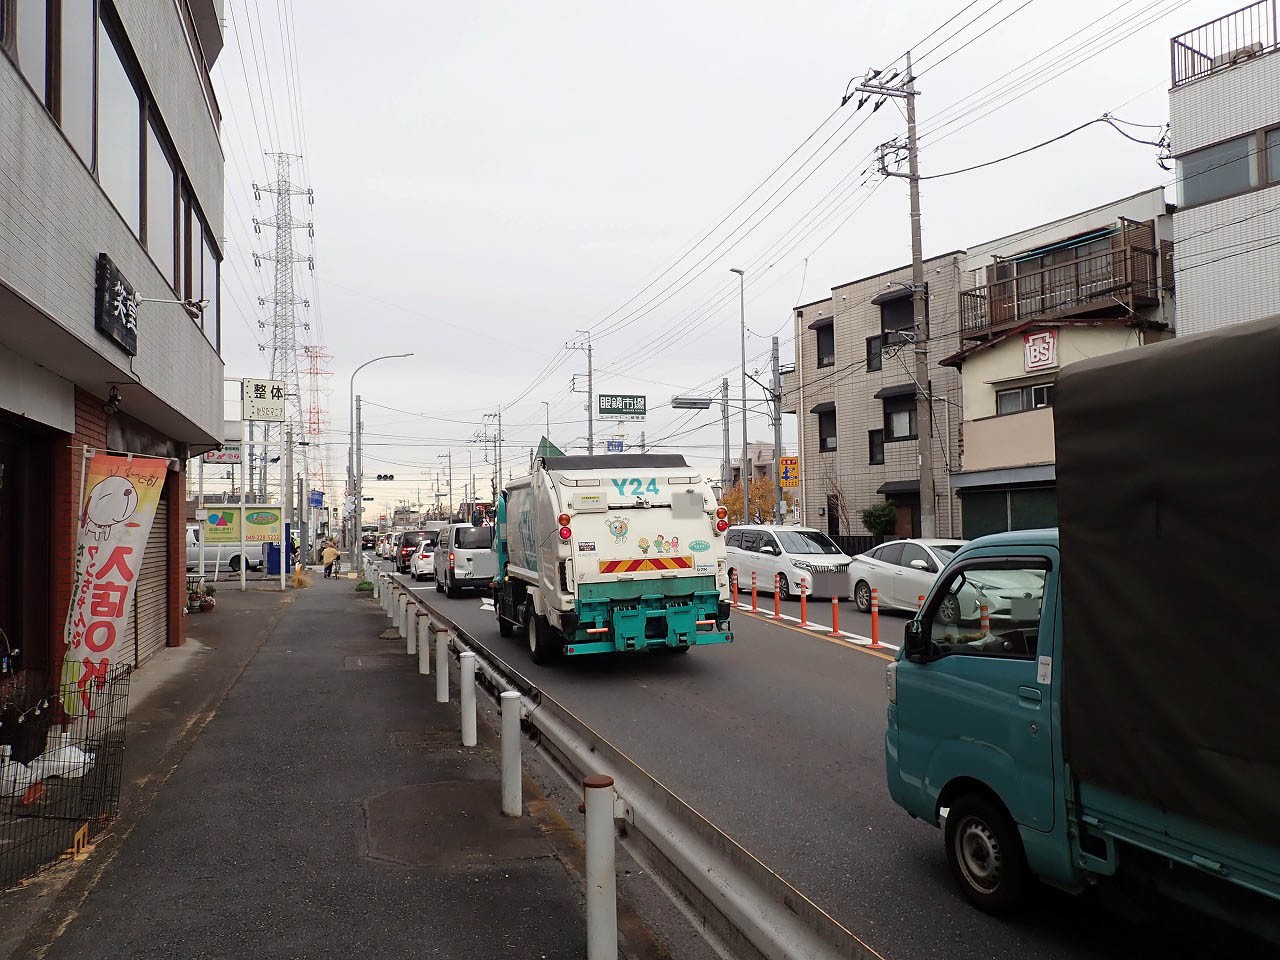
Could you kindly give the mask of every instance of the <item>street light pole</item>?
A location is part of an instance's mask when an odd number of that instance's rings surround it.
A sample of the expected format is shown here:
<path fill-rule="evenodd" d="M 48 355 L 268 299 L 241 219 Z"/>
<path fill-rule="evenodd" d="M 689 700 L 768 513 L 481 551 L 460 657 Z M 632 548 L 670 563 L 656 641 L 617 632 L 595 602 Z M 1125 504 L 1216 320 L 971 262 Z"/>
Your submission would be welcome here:
<path fill-rule="evenodd" d="M 742 407 L 742 447 L 740 476 L 743 488 L 743 523 L 751 522 L 749 510 L 748 442 L 746 380 L 745 321 L 745 277 L 744 270 L 737 268 L 731 268 L 731 272 L 738 275 L 740 280 L 740 322 Z"/>
<path fill-rule="evenodd" d="M 356 468 L 355 459 L 355 438 L 354 381 L 356 376 L 363 368 L 381 360 L 396 358 L 405 358 L 413 356 L 413 352 L 399 354 L 378 356 L 360 365 L 353 371 L 349 383 L 349 454 L 348 458 L 350 489 L 354 493 L 357 486 L 355 472 Z M 355 544 L 359 537 L 360 500 L 357 494 L 356 509 L 353 514 L 355 521 L 355 536 L 352 540 L 353 549 L 358 549 Z"/>

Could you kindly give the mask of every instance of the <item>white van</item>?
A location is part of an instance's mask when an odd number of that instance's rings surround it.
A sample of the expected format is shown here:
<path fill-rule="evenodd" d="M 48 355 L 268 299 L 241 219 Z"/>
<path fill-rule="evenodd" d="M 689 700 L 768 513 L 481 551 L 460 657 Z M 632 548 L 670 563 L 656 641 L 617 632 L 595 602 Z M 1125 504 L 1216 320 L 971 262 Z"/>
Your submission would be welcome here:
<path fill-rule="evenodd" d="M 849 598 L 849 565 L 852 559 L 826 535 L 812 528 L 771 525 L 738 525 L 730 528 L 726 536 L 726 554 L 731 576 L 737 578 L 741 598 L 750 593 L 751 577 L 755 573 L 758 592 L 773 594 L 776 576 L 781 600 L 798 597 L 803 577 L 807 596 L 843 599 Z"/>
<path fill-rule="evenodd" d="M 446 592 L 450 598 L 458 598 L 463 588 L 486 588 L 497 573 L 497 559 L 491 547 L 495 528 L 491 526 L 477 526 L 467 523 L 450 523 L 442 533 L 437 542 L 433 564 L 437 592 Z"/>
<path fill-rule="evenodd" d="M 205 544 L 205 568 L 207 574 L 212 574 L 216 571 L 238 572 L 240 568 L 240 556 L 241 548 L 239 543 L 231 544 Z M 188 572 L 198 572 L 200 556 L 200 524 L 186 524 L 186 568 Z M 260 570 L 263 563 L 263 551 L 261 543 L 247 543 L 244 552 L 247 559 L 247 569 Z"/>

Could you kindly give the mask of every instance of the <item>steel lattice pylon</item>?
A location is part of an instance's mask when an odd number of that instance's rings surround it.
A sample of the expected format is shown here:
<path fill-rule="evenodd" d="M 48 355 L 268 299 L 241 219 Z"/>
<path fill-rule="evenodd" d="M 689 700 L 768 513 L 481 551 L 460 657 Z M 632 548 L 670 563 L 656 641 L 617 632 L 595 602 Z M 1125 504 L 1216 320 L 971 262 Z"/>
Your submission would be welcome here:
<path fill-rule="evenodd" d="M 292 162 L 301 159 L 298 155 L 279 152 L 266 154 L 276 160 L 277 177 L 274 183 L 262 185 L 254 183 L 255 200 L 260 200 L 262 193 L 275 194 L 276 211 L 273 217 L 252 220 L 258 234 L 263 226 L 275 228 L 275 245 L 273 253 L 253 253 L 255 266 L 260 267 L 263 260 L 275 263 L 273 296 L 259 298 L 259 305 L 272 304 L 270 345 L 271 357 L 270 378 L 284 381 L 286 397 L 286 424 L 291 426 L 295 437 L 301 437 L 306 428 L 302 407 L 298 360 L 299 344 L 297 306 L 310 307 L 309 300 L 295 295 L 294 264 L 305 263 L 314 271 L 314 257 L 295 254 L 293 231 L 304 228 L 314 237 L 313 222 L 296 220 L 292 214 L 292 197 L 306 196 L 310 205 L 314 203 L 313 189 L 294 185 L 290 178 Z M 282 425 L 266 424 L 260 471 L 260 491 L 267 491 L 267 468 L 272 444 L 283 453 Z M 266 329 L 267 321 L 259 320 L 259 328 Z M 302 320 L 303 329 L 309 329 L 309 324 Z"/>

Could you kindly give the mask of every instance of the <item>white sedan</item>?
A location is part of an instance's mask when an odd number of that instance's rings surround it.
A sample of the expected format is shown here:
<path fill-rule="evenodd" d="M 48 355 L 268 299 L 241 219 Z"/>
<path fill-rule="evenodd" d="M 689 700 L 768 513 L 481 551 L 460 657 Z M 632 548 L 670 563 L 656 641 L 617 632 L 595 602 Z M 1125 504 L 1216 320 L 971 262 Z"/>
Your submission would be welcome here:
<path fill-rule="evenodd" d="M 419 545 L 412 555 L 410 561 L 410 573 L 416 581 L 420 581 L 434 578 L 433 560 L 437 539 L 434 535 L 427 535 L 422 538 Z"/>
<path fill-rule="evenodd" d="M 912 539 L 888 542 L 853 558 L 849 568 L 853 598 L 858 609 L 865 613 L 871 610 L 871 590 L 877 589 L 879 607 L 914 611 L 918 608 L 919 598 L 928 594 L 938 575 L 965 541 L 957 540 Z"/>

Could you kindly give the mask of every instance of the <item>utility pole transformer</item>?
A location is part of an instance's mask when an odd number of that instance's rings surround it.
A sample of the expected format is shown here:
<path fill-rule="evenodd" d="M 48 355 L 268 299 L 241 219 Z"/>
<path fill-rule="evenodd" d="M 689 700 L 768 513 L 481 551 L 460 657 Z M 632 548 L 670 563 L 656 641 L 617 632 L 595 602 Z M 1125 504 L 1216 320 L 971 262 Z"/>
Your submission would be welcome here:
<path fill-rule="evenodd" d="M 878 74 L 873 72 L 866 81 L 854 89 L 865 94 L 900 98 L 906 100 L 907 135 L 906 154 L 909 172 L 905 175 L 888 169 L 888 154 L 902 155 L 902 147 L 896 141 L 880 146 L 880 167 L 883 175 L 908 178 L 909 185 L 912 256 L 913 346 L 919 469 L 920 521 L 921 535 L 926 538 L 936 537 L 932 438 L 932 399 L 929 393 L 928 336 L 927 306 L 923 266 L 915 99 L 919 92 L 915 86 L 911 57 L 908 51 L 901 86 L 872 83 Z"/>

